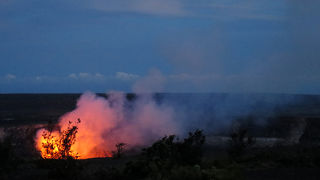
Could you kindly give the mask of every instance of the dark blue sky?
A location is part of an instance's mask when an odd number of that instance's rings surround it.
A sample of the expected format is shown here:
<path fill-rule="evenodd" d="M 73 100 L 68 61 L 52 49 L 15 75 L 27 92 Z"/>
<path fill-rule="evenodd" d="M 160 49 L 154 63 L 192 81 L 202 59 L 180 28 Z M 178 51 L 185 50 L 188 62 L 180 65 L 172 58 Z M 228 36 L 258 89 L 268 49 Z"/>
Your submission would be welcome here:
<path fill-rule="evenodd" d="M 199 92 L 263 92 L 320 94 L 320 27 L 319 23 L 320 13 L 320 3 L 314 1 L 282 0 L 246 0 L 242 1 L 230 0 L 79 0 L 28 0 L 0 0 L 0 93 L 51 92 L 82 92 L 88 90 L 99 92 L 105 92 L 110 90 L 131 91 Z"/>

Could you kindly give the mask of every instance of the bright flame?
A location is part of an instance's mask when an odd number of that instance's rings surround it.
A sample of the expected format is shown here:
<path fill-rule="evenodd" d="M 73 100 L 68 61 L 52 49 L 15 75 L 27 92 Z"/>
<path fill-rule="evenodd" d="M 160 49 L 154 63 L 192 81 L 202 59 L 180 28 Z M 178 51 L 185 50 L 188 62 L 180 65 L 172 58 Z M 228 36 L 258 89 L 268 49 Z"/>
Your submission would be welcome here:
<path fill-rule="evenodd" d="M 56 132 L 52 132 L 51 135 L 50 132 L 46 130 L 42 130 L 38 132 L 44 136 L 41 136 L 39 141 L 37 143 L 37 147 L 40 151 L 42 157 L 46 159 L 50 159 L 52 158 L 57 159 L 57 153 L 59 152 L 58 143 L 55 142 L 58 142 L 58 135 L 60 135 Z M 46 137 L 46 135 L 48 135 L 50 134 L 50 137 Z"/>
<path fill-rule="evenodd" d="M 68 156 L 75 158 L 83 159 L 101 157 L 111 157 L 113 152 L 116 148 L 115 144 L 126 143 L 128 148 L 145 145 L 162 136 L 169 134 L 178 133 L 176 125 L 173 121 L 173 110 L 169 107 L 165 107 L 158 105 L 152 100 L 145 98 L 134 103 L 134 107 L 129 112 L 124 108 L 126 101 L 125 95 L 118 93 L 111 93 L 108 98 L 99 97 L 92 93 L 84 93 L 78 101 L 76 109 L 62 116 L 59 121 L 60 130 L 49 131 L 45 129 L 40 129 L 37 133 L 35 141 L 37 150 L 40 151 L 42 157 L 48 159 L 62 159 Z M 80 118 L 82 122 L 74 122 Z M 76 127 L 72 133 L 69 131 Z M 69 145 L 64 139 L 68 139 Z"/>
<path fill-rule="evenodd" d="M 79 118 L 75 125 L 70 121 L 69 121 L 67 129 L 63 129 L 62 131 L 51 131 L 43 129 L 42 129 L 38 132 L 37 139 L 37 148 L 40 152 L 42 157 L 45 159 L 63 159 L 72 158 L 76 159 L 80 157 L 79 156 L 76 149 L 73 148 L 74 143 L 75 145 L 77 131 L 78 129 L 77 124 L 81 123 Z"/>

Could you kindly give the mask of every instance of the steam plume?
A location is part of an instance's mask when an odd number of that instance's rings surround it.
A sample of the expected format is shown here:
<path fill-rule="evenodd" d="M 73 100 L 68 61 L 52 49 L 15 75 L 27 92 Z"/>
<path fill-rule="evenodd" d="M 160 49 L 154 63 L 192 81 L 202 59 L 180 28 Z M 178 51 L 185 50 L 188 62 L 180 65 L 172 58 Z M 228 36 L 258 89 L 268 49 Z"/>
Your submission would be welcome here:
<path fill-rule="evenodd" d="M 173 120 L 173 109 L 170 107 L 156 104 L 151 98 L 139 98 L 133 102 L 128 102 L 123 93 L 115 92 L 108 93 L 108 98 L 100 97 L 90 92 L 85 92 L 78 101 L 76 109 L 62 116 L 59 122 L 59 126 L 63 129 L 67 128 L 68 122 L 80 118 L 82 122 L 78 124 L 78 132 L 76 138 L 75 144 L 72 145 L 71 150 L 78 154 L 83 159 L 97 157 L 110 156 L 110 152 L 115 149 L 115 145 L 118 143 L 127 143 L 129 147 L 146 145 L 157 138 L 169 134 L 175 134 L 179 131 L 179 127 Z M 42 133 L 47 130 L 43 129 L 37 132 L 37 136 L 38 148 L 41 148 L 41 140 Z"/>

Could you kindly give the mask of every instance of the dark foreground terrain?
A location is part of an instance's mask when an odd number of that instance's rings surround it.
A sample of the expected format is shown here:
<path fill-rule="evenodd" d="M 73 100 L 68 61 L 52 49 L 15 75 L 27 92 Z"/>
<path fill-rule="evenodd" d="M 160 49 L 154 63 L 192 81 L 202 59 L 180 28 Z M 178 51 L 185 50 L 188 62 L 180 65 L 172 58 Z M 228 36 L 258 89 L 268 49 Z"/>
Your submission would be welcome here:
<path fill-rule="evenodd" d="M 269 116 L 262 114 L 267 119 L 267 123 L 259 124 L 252 123 L 259 114 L 260 110 L 240 117 L 235 117 L 231 127 L 220 133 L 211 132 L 207 129 L 203 131 L 193 131 L 184 139 L 177 140 L 174 136 L 164 137 L 143 150 L 141 149 L 132 150 L 124 148 L 121 152 L 115 153 L 113 158 L 104 158 L 80 160 L 71 158 L 66 158 L 58 160 L 42 159 L 39 153 L 34 148 L 34 136 L 37 129 L 47 126 L 48 122 L 55 123 L 61 115 L 75 108 L 75 101 L 81 95 L 77 94 L 60 95 L 46 94 L 39 95 L 32 94 L 28 95 L 0 95 L 0 179 L 143 179 L 266 179 L 320 179 L 320 96 L 299 96 L 294 98 L 299 100 L 277 108 L 276 112 Z M 170 94 L 165 97 L 175 97 L 174 102 L 179 103 L 184 103 L 185 97 L 196 96 L 191 94 L 175 96 Z M 258 101 L 260 109 L 270 109 L 268 101 Z M 203 113 L 208 117 L 212 109 L 205 107 L 192 107 L 199 110 L 207 108 Z M 165 98 L 162 94 L 154 96 L 160 104 Z M 137 96 L 128 93 L 127 98 L 132 102 Z M 213 99 L 225 99 L 225 95 L 214 95 Z M 277 95 L 277 98 L 283 98 L 287 100 L 288 96 Z"/>
<path fill-rule="evenodd" d="M 246 131 L 241 130 L 230 135 L 228 142 L 226 146 L 217 146 L 206 142 L 209 137 L 204 136 L 200 130 L 189 134 L 189 137 L 179 141 L 173 136 L 165 137 L 157 141 L 152 145 L 142 150 L 137 150 L 133 152 L 124 148 L 123 151 L 114 154 L 114 157 L 80 160 L 71 158 L 65 158 L 58 160 L 46 159 L 42 159 L 37 151 L 35 151 L 28 136 L 20 137 L 12 134 L 3 140 L 0 145 L 0 179 L 114 179 L 167 179 L 171 180 L 178 179 L 222 179 L 220 180 L 230 179 L 319 179 L 320 175 L 320 146 L 315 145 L 297 144 L 279 144 L 272 146 L 255 146 L 255 138 L 248 135 Z"/>

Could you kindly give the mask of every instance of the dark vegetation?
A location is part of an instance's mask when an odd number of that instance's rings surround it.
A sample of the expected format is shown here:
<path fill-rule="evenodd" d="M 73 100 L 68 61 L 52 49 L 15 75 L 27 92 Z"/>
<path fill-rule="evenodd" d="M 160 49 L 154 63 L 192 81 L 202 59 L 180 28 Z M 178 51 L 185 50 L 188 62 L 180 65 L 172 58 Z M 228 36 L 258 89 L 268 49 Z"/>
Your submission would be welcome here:
<path fill-rule="evenodd" d="M 116 149 L 116 151 L 112 151 L 112 157 L 117 158 L 121 158 L 123 156 L 126 144 L 124 143 L 119 143 L 115 145 Z"/>
<path fill-rule="evenodd" d="M 174 135 L 163 137 L 144 149 L 135 154 L 127 154 L 128 150 L 125 142 L 117 144 L 112 158 L 102 158 L 82 160 L 70 158 L 70 146 L 72 142 L 72 138 L 76 133 L 77 127 L 72 125 L 64 134 L 64 150 L 59 159 L 43 159 L 35 149 L 33 140 L 36 130 L 45 126 L 31 125 L 51 121 L 51 126 L 47 129 L 55 129 L 54 125 L 59 116 L 73 109 L 75 100 L 80 96 L 77 94 L 64 95 L 61 101 L 57 101 L 58 95 L 10 95 L 0 95 L 0 123 L 1 127 L 0 152 L 0 180 L 13 179 L 99 179 L 166 179 L 170 180 L 181 179 L 213 179 L 217 180 L 240 179 L 320 179 L 320 118 L 316 115 L 320 115 L 319 97 L 306 96 L 306 100 L 302 104 L 279 110 L 281 114 L 273 117 L 263 130 L 251 124 L 257 116 L 244 117 L 239 120 L 240 125 L 223 135 L 229 137 L 226 147 L 214 146 L 208 143 L 211 134 L 204 136 L 204 132 L 199 130 L 189 133 L 185 139 L 180 139 Z M 290 128 L 298 125 L 301 120 L 301 116 L 305 117 L 305 131 L 299 140 L 299 144 L 278 144 L 268 147 L 262 147 L 256 146 L 258 136 L 286 138 Z M 130 93 L 126 98 L 133 100 L 138 97 Z M 160 94 L 155 97 L 161 100 Z M 35 103 L 30 105 L 30 101 Z"/>
<path fill-rule="evenodd" d="M 65 143 L 65 151 L 59 159 L 42 159 L 39 154 L 30 148 L 20 149 L 24 146 L 19 145 L 17 138 L 12 138 L 14 134 L 6 136 L 0 144 L 0 179 L 24 179 L 28 178 L 35 179 L 114 179 L 118 180 L 127 179 L 166 179 L 170 180 L 181 179 L 201 179 L 205 180 L 214 179 L 222 180 L 235 179 L 282 179 L 302 177 L 308 177 L 308 179 L 318 179 L 320 176 L 320 146 L 307 146 L 299 144 L 287 146 L 279 145 L 271 147 L 258 148 L 254 146 L 255 139 L 250 136 L 247 130 L 243 129 L 239 129 L 230 133 L 230 138 L 229 145 L 225 148 L 211 146 L 205 143 L 206 138 L 202 131 L 198 130 L 189 133 L 187 137 L 181 140 L 175 135 L 166 136 L 156 141 L 152 145 L 141 150 L 141 152 L 135 155 L 127 155 L 125 143 L 120 143 L 116 145 L 116 150 L 113 158 L 104 158 L 81 160 L 73 158 L 68 158 L 68 147 L 71 142 L 67 134 L 75 134 L 76 130 L 75 126 L 70 126 L 66 132 L 65 140 L 68 139 L 69 143 Z M 263 177 L 259 175 L 266 173 Z"/>
<path fill-rule="evenodd" d="M 179 177 L 187 175 L 183 171 L 192 172 L 193 179 L 201 179 L 208 175 L 204 174 L 200 171 L 200 165 L 202 158 L 202 147 L 205 141 L 205 137 L 202 133 L 202 131 L 197 130 L 193 133 L 189 133 L 189 137 L 183 140 L 184 141 L 180 141 L 173 135 L 164 137 L 156 142 L 151 146 L 142 150 L 142 153 L 137 161 L 129 162 L 126 165 L 122 173 L 120 173 L 120 177 L 125 176 L 122 178 L 126 179 L 130 177 L 132 179 L 144 179 L 148 178 L 155 179 L 176 179 L 175 176 Z M 189 180 L 192 177 L 188 177 Z"/>
<path fill-rule="evenodd" d="M 78 129 L 77 124 L 81 122 L 79 118 L 75 123 L 70 121 L 69 120 L 67 129 L 59 131 L 59 136 L 57 135 L 53 135 L 53 129 L 50 124 L 48 125 L 49 129 L 48 131 L 44 131 L 42 135 L 44 142 L 42 142 L 42 146 L 44 150 L 45 154 L 44 159 L 76 159 L 80 156 L 71 151 L 71 146 L 75 143 L 77 131 Z"/>
<path fill-rule="evenodd" d="M 254 137 L 253 137 L 248 134 L 248 130 L 244 128 L 240 128 L 236 131 L 231 133 L 230 136 L 230 144 L 228 150 L 228 152 L 231 158 L 233 159 L 237 159 L 237 158 L 242 156 L 244 152 L 253 145 L 254 145 L 255 141 Z"/>

